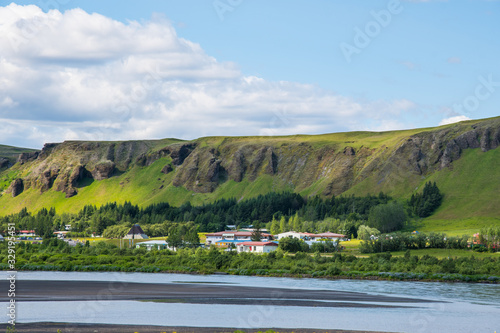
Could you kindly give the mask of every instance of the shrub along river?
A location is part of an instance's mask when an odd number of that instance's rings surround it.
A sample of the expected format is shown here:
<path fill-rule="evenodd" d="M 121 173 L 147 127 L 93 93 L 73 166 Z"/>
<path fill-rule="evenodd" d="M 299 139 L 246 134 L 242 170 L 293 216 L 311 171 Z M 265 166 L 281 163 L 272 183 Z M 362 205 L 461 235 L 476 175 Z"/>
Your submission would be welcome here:
<path fill-rule="evenodd" d="M 429 282 L 305 279 L 242 276 L 169 274 L 88 272 L 18 272 L 17 277 L 17 323 L 49 322 L 214 327 L 258 328 L 263 327 L 364 330 L 392 332 L 500 332 L 500 284 L 488 284 Z M 7 307 L 7 296 L 1 295 L 2 309 Z M 3 290 L 8 287 L 5 278 L 0 284 Z M 7 322 L 8 318 L 4 316 L 2 322 Z"/>

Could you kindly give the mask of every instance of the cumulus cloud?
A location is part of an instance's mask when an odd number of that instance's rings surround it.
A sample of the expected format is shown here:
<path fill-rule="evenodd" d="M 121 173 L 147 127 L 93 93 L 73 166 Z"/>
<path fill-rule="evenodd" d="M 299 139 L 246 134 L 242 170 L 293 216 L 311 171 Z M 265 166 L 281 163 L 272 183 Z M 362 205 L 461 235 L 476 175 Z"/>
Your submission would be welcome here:
<path fill-rule="evenodd" d="M 0 8 L 0 126 L 0 143 L 39 148 L 44 142 L 68 140 L 111 140 L 174 137 L 189 139 L 209 135 L 277 135 L 302 133 L 311 134 L 363 128 L 370 129 L 405 126 L 393 121 L 394 115 L 416 108 L 412 102 L 406 100 L 384 101 L 360 101 L 325 90 L 313 85 L 290 82 L 272 82 L 259 77 L 245 76 L 234 63 L 220 62 L 205 53 L 201 46 L 177 36 L 175 29 L 166 18 L 156 16 L 146 23 L 131 22 L 123 23 L 98 14 L 90 14 L 80 9 L 69 10 L 63 13 L 53 9 L 46 13 L 36 6 L 21 6 L 12 4 Z"/>
<path fill-rule="evenodd" d="M 458 115 L 460 116 L 455 116 L 443 119 L 439 124 L 440 125 L 438 126 L 451 124 L 463 121 L 471 120 L 472 119 L 468 117 L 463 115 Z"/>

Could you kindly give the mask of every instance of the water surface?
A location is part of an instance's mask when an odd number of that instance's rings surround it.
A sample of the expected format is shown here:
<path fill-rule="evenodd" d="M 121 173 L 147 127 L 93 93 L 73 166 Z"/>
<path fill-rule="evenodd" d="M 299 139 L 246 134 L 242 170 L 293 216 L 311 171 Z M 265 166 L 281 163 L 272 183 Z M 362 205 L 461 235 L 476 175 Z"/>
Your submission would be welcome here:
<path fill-rule="evenodd" d="M 500 332 L 500 285 L 428 282 L 301 279 L 220 275 L 201 275 L 100 272 L 19 272 L 17 278 L 21 280 L 34 280 L 109 281 L 109 287 L 117 288 L 124 282 L 155 283 L 187 283 L 281 288 L 362 292 L 374 295 L 385 295 L 424 299 L 439 302 L 390 304 L 402 306 L 397 308 L 364 308 L 340 307 L 330 308 L 294 306 L 160 303 L 132 301 L 106 301 L 105 290 L 92 301 L 60 302 L 19 302 L 18 307 L 18 322 L 33 322 L 46 321 L 76 323 L 139 324 L 150 325 L 253 328 L 264 327 L 369 330 L 391 332 Z"/>

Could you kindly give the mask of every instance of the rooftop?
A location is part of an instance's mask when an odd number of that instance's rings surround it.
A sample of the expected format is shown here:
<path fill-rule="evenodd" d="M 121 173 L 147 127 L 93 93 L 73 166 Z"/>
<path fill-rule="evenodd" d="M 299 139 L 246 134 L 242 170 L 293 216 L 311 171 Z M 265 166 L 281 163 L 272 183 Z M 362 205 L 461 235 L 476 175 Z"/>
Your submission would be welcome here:
<path fill-rule="evenodd" d="M 237 245 L 250 246 L 278 246 L 278 244 L 274 242 L 241 242 L 241 243 Z"/>

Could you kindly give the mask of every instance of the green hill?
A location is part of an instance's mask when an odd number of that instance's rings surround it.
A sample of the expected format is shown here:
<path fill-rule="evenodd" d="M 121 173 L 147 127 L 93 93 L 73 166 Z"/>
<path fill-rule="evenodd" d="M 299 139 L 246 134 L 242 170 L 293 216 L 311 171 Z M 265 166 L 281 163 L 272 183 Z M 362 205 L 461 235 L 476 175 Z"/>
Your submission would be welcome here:
<path fill-rule="evenodd" d="M 0 145 L 0 169 L 4 169 L 11 166 L 16 163 L 17 159 L 18 159 L 19 155 L 24 153 L 28 154 L 37 152 L 38 150 L 26 148 L 21 148 L 3 145 Z"/>
<path fill-rule="evenodd" d="M 32 152 L 20 156 L 16 164 L 0 172 L 0 214 L 10 214 L 26 206 L 31 210 L 54 206 L 58 212 L 75 212 L 87 204 L 99 205 L 112 201 L 120 202 L 129 201 L 143 206 L 164 201 L 177 205 L 189 201 L 195 205 L 223 198 L 248 198 L 273 191 L 291 190 L 307 196 L 316 195 L 325 196 L 376 193 L 382 191 L 400 199 L 407 199 L 428 181 L 436 181 L 445 196 L 443 204 L 437 212 L 418 226 L 426 231 L 452 220 L 462 223 L 461 229 L 475 230 L 483 224 L 500 223 L 500 148 L 500 117 L 487 119 L 470 121 L 433 128 L 385 132 L 354 132 L 319 135 L 301 135 L 277 137 L 210 137 L 187 141 L 168 139 L 151 141 L 89 142 L 70 141 L 56 144 L 46 144 L 41 152 Z"/>

